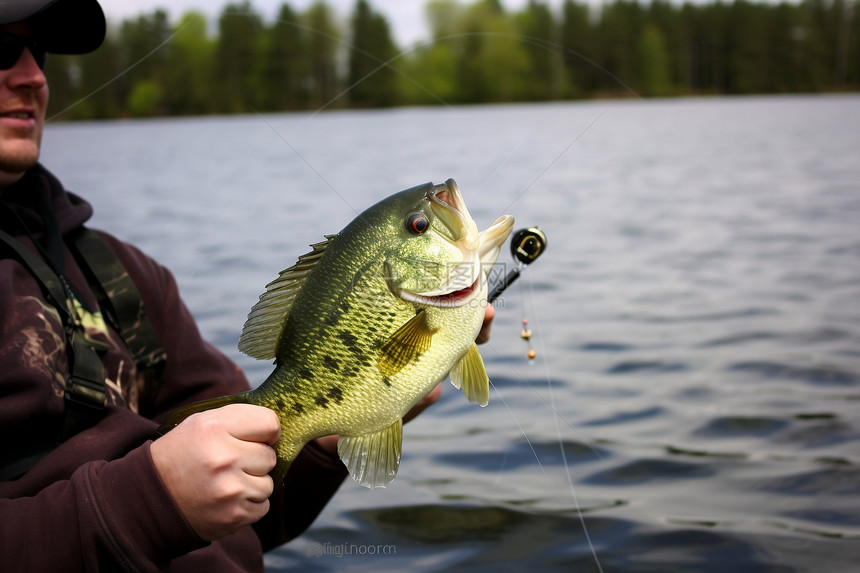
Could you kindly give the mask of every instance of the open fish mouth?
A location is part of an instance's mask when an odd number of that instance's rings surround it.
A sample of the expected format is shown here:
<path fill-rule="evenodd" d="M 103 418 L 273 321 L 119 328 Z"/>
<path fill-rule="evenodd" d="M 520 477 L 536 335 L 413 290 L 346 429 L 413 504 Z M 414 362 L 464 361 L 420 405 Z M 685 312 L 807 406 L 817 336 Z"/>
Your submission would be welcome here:
<path fill-rule="evenodd" d="M 480 282 L 483 278 L 483 274 L 479 276 L 472 284 L 465 288 L 442 294 L 431 296 L 415 293 L 404 290 L 399 291 L 398 295 L 404 300 L 427 306 L 431 306 L 441 308 L 448 308 L 461 306 L 469 302 L 479 291 Z"/>
<path fill-rule="evenodd" d="M 463 252 L 463 261 L 471 260 L 470 254 L 476 250 L 479 244 L 480 238 L 477 226 L 471 216 L 456 182 L 452 179 L 448 179 L 444 184 L 435 185 L 431 190 L 427 192 L 426 198 L 433 213 L 442 224 L 440 231 L 453 243 L 458 245 Z"/>
<path fill-rule="evenodd" d="M 485 271 L 494 264 L 501 246 L 510 234 L 514 223 L 514 218 L 509 215 L 502 215 L 484 231 L 479 233 L 478 229 L 467 208 L 456 183 L 453 179 L 448 179 L 445 184 L 435 185 L 427 195 L 431 208 L 436 216 L 441 219 L 453 243 L 459 246 L 463 254 L 463 263 L 458 263 L 458 267 L 472 266 L 483 267 Z"/>

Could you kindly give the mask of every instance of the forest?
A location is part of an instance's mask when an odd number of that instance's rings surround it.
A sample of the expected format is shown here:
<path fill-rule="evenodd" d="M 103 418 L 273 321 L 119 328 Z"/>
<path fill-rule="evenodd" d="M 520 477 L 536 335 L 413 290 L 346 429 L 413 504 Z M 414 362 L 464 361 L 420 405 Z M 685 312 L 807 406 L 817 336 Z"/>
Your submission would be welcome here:
<path fill-rule="evenodd" d="M 799 2 L 687 2 L 612 0 L 598 6 L 567 0 L 556 11 L 544 2 L 532 0 L 520 11 L 505 11 L 499 0 L 430 0 L 424 7 L 430 38 L 411 46 L 397 46 L 388 19 L 365 0 L 357 0 L 350 15 L 340 16 L 322 0 L 299 12 L 284 2 L 273 21 L 265 21 L 250 1 L 225 5 L 214 23 L 198 12 L 187 12 L 173 22 L 166 11 L 159 10 L 119 22 L 109 22 L 109 34 L 102 48 L 87 56 L 49 56 L 45 72 L 52 88 L 48 118 L 59 120 L 244 113 L 420 105 L 443 105 L 627 97 L 839 92 L 860 90 L 860 0 L 803 0 Z"/>

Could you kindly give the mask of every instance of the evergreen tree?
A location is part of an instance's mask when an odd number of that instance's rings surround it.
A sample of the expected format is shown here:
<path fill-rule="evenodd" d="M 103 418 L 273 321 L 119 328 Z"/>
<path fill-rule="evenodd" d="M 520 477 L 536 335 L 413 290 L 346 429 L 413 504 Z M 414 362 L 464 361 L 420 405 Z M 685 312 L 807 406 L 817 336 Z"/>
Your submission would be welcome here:
<path fill-rule="evenodd" d="M 58 119 L 105 118 L 136 115 L 230 113 L 258 110 L 315 109 L 334 104 L 336 96 L 353 83 L 348 104 L 363 107 L 405 104 L 474 103 L 623 95 L 627 83 L 644 96 L 711 93 L 715 94 L 805 92 L 860 89 L 860 0 L 783 0 L 779 4 L 748 0 L 673 3 L 669 0 L 610 0 L 594 13 L 583 0 L 564 0 L 558 15 L 550 11 L 546 0 L 532 0 L 518 13 L 505 13 L 499 0 L 428 0 L 425 10 L 433 41 L 419 46 L 395 61 L 399 73 L 378 66 L 397 54 L 390 27 L 383 15 L 373 10 L 367 0 L 357 0 L 348 33 L 355 48 L 345 52 L 340 41 L 343 31 L 329 6 L 320 0 L 299 15 L 284 3 L 275 22 L 267 26 L 248 1 L 226 5 L 218 20 L 218 35 L 210 38 L 204 16 L 188 12 L 172 29 L 166 12 L 159 10 L 112 25 L 102 48 L 84 56 L 50 55 L 45 72 L 53 89 L 48 116 L 64 111 Z"/>
<path fill-rule="evenodd" d="M 522 36 L 522 44 L 529 61 L 529 73 L 523 95 L 526 99 L 534 100 L 557 99 L 561 93 L 561 85 L 562 57 L 556 39 L 556 24 L 548 5 L 530 0 L 524 11 L 517 15 L 518 26 Z"/>
<path fill-rule="evenodd" d="M 646 19 L 647 23 L 654 26 L 662 38 L 662 42 L 666 60 L 666 86 L 661 95 L 668 95 L 677 92 L 678 87 L 682 82 L 683 58 L 681 20 L 681 11 L 674 6 L 667 0 L 652 0 L 646 12 Z"/>
<path fill-rule="evenodd" d="M 263 108 L 269 110 L 283 110 L 298 109 L 304 107 L 307 101 L 307 92 L 305 79 L 308 75 L 307 34 L 300 22 L 299 17 L 286 2 L 281 7 L 274 25 L 267 32 L 267 42 L 263 51 L 262 74 L 260 82 L 263 100 Z"/>
<path fill-rule="evenodd" d="M 571 0 L 565 0 L 562 6 L 562 17 L 559 38 L 563 51 L 562 56 L 564 63 L 566 75 L 566 94 L 572 97 L 580 97 L 594 90 L 597 82 L 596 76 L 599 72 L 594 61 L 595 56 L 592 38 L 592 27 L 590 21 L 590 12 L 587 4 L 581 4 Z"/>
<path fill-rule="evenodd" d="M 455 44 L 458 61 L 458 81 L 461 91 L 461 101 L 471 103 L 513 101 L 526 99 L 527 86 L 528 58 L 523 49 L 520 36 L 513 21 L 502 10 L 498 0 L 480 0 L 463 12 L 463 18 L 459 30 L 460 36 Z"/>
<path fill-rule="evenodd" d="M 260 94 L 255 88 L 255 83 L 259 38 L 263 29 L 261 18 L 253 9 L 250 2 L 246 0 L 241 4 L 230 4 L 225 7 L 219 19 L 219 36 L 216 54 L 217 88 L 214 93 L 219 96 L 220 110 L 227 113 L 248 112 L 259 106 Z"/>
<path fill-rule="evenodd" d="M 112 84 L 112 88 L 117 97 L 124 102 L 125 109 L 135 115 L 152 115 L 161 111 L 161 99 L 166 79 L 167 62 L 171 46 L 165 43 L 172 33 L 166 11 L 157 10 L 149 15 L 142 15 L 135 19 L 123 22 L 120 35 L 122 40 L 120 44 L 121 70 L 131 70 Z"/>
<path fill-rule="evenodd" d="M 745 0 L 736 0 L 731 6 L 725 32 L 726 43 L 727 81 L 725 88 L 728 93 L 746 94 L 763 92 L 766 83 L 765 78 L 766 72 L 764 22 L 760 5 L 755 5 Z"/>
<path fill-rule="evenodd" d="M 668 95 L 671 91 L 669 56 L 664 37 L 660 29 L 652 23 L 647 23 L 639 39 L 636 57 L 638 61 L 637 66 L 639 70 L 639 92 L 643 97 Z"/>
<path fill-rule="evenodd" d="M 596 37 L 597 59 L 609 72 L 625 84 L 636 88 L 641 82 L 641 71 L 637 65 L 636 50 L 638 46 L 638 39 L 641 35 L 644 27 L 644 16 L 640 5 L 634 0 L 619 0 L 603 7 Z M 599 93 L 616 94 L 623 93 L 623 88 L 608 74 L 603 74 L 597 87 Z"/>
<path fill-rule="evenodd" d="M 431 31 L 431 38 L 435 41 L 456 34 L 458 25 L 463 13 L 463 8 L 461 4 L 455 0 L 429 0 L 425 5 L 425 16 Z"/>
<path fill-rule="evenodd" d="M 855 0 L 849 13 L 851 17 L 847 26 L 848 30 L 848 43 L 846 47 L 846 83 L 848 88 L 855 90 L 860 89 L 860 0 Z"/>
<path fill-rule="evenodd" d="M 215 111 L 213 103 L 214 84 L 213 69 L 215 44 L 207 38 L 207 22 L 205 16 L 198 12 L 188 12 L 179 20 L 166 63 L 166 84 L 163 95 L 164 104 L 169 113 L 177 115 L 203 114 Z"/>
<path fill-rule="evenodd" d="M 380 14 L 374 12 L 366 0 L 358 0 L 352 20 L 352 44 L 349 54 L 349 75 L 348 82 L 351 87 L 349 99 L 352 104 L 362 106 L 389 106 L 396 102 L 396 81 L 395 72 L 384 64 L 397 54 L 387 20 Z"/>
<path fill-rule="evenodd" d="M 330 103 L 338 92 L 337 58 L 340 34 L 330 7 L 321 0 L 311 5 L 303 15 L 302 19 L 308 30 L 307 51 L 309 69 L 307 79 L 309 90 L 309 103 L 311 107 L 316 108 Z"/>
<path fill-rule="evenodd" d="M 72 56 L 65 59 L 71 66 L 73 80 L 76 90 L 71 102 L 65 102 L 69 105 L 74 105 L 63 118 L 100 119 L 125 116 L 125 99 L 126 93 L 121 83 L 116 80 L 125 68 L 121 59 L 120 40 L 109 35 L 100 49 L 92 53 L 79 57 Z M 52 100 L 57 94 L 52 93 Z"/>

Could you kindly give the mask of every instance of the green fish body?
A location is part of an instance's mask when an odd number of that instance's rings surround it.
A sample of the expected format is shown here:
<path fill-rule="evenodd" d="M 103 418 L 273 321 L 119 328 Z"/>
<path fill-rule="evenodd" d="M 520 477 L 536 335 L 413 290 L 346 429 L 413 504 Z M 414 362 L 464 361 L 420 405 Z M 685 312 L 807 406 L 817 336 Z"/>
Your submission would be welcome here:
<path fill-rule="evenodd" d="M 482 325 L 487 295 L 487 276 L 513 226 L 513 217 L 503 216 L 480 234 L 453 179 L 442 185 L 425 184 L 397 193 L 367 209 L 336 235 L 330 236 L 272 282 L 250 313 L 239 342 L 239 350 L 257 359 L 275 359 L 276 368 L 258 388 L 244 393 L 193 404 L 173 412 L 162 427 L 166 432 L 192 413 L 237 402 L 258 404 L 276 411 L 281 423 L 281 437 L 276 447 L 278 463 L 272 476 L 278 484 L 305 443 L 318 437 L 339 434 L 338 453 L 355 480 L 366 487 L 385 487 L 395 476 L 400 462 L 402 416 L 448 374 L 470 401 L 488 404 L 488 377 L 474 341 Z"/>

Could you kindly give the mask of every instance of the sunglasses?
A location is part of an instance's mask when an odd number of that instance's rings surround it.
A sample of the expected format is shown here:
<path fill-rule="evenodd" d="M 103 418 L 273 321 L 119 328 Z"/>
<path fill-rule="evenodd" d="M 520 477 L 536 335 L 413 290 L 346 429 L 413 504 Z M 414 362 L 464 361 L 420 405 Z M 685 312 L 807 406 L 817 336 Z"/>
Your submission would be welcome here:
<path fill-rule="evenodd" d="M 25 48 L 29 49 L 39 68 L 43 68 L 46 60 L 46 51 L 38 42 L 32 39 L 4 32 L 0 32 L 0 70 L 8 70 L 16 64 Z"/>

